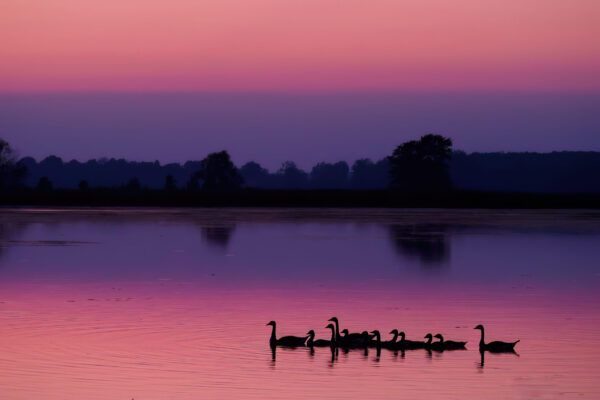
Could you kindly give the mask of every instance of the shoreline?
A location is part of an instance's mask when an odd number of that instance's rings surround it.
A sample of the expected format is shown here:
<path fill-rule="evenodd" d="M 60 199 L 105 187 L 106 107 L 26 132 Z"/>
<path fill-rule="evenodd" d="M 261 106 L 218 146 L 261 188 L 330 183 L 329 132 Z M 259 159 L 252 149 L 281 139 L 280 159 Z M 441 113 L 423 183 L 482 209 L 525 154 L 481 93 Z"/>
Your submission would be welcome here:
<path fill-rule="evenodd" d="M 137 191 L 124 191 L 120 189 L 102 188 L 84 190 L 60 189 L 46 192 L 30 189 L 6 192 L 0 195 L 0 207 L 35 207 L 42 206 L 77 207 L 172 207 L 176 208 L 189 207 L 229 208 L 234 207 L 251 208 L 389 208 L 512 209 L 600 209 L 600 194 L 567 194 L 455 191 L 435 193 L 411 193 L 389 190 L 268 190 L 248 189 L 232 192 L 196 192 L 141 189 Z"/>

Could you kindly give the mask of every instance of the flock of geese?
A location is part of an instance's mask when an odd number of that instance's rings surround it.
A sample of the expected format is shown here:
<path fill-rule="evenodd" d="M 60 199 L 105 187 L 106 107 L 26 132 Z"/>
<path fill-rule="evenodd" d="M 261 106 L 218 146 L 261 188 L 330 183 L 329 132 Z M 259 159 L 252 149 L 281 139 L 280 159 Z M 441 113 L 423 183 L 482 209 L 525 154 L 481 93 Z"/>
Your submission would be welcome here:
<path fill-rule="evenodd" d="M 377 329 L 370 332 L 364 331 L 360 333 L 350 333 L 347 329 L 343 329 L 340 334 L 338 317 L 332 317 L 327 322 L 332 322 L 325 327 L 331 330 L 331 339 L 315 339 L 315 332 L 311 330 L 307 332 L 306 336 L 287 336 L 276 338 L 276 321 L 271 321 L 266 326 L 272 326 L 272 331 L 269 342 L 272 349 L 278 346 L 285 347 L 320 347 L 343 348 L 348 349 L 374 347 L 378 349 L 383 348 L 394 350 L 403 350 L 423 349 L 431 351 L 464 350 L 467 342 L 445 340 L 441 334 L 433 335 L 429 333 L 424 337 L 427 341 L 417 341 L 407 340 L 404 332 L 400 332 L 396 329 L 391 331 L 392 339 L 387 341 L 381 340 L 381 334 Z M 520 340 L 513 342 L 493 341 L 486 344 L 483 324 L 473 328 L 482 331 L 478 349 L 482 352 L 487 351 L 495 353 L 509 352 L 514 353 L 514 347 Z M 435 337 L 438 341 L 432 341 Z"/>

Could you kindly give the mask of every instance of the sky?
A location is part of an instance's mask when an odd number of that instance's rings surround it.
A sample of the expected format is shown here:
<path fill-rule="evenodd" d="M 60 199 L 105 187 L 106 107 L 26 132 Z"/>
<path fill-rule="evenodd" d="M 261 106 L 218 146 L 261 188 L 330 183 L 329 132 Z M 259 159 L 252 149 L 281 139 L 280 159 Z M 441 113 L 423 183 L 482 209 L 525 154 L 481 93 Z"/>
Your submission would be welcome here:
<path fill-rule="evenodd" d="M 271 166 L 287 159 L 297 159 L 301 164 L 324 158 L 379 157 L 400 141 L 434 131 L 454 135 L 456 143 L 469 150 L 539 150 L 581 149 L 600 150 L 600 123 L 596 116 L 600 84 L 600 2 L 595 0 L 201 0 L 3 0 L 0 4 L 0 135 L 13 143 L 21 153 L 40 157 L 51 151 L 69 159 L 107 155 L 174 161 L 196 158 L 213 149 L 230 148 L 237 159 L 259 158 Z M 167 145 L 169 139 L 179 141 L 181 149 Z"/>

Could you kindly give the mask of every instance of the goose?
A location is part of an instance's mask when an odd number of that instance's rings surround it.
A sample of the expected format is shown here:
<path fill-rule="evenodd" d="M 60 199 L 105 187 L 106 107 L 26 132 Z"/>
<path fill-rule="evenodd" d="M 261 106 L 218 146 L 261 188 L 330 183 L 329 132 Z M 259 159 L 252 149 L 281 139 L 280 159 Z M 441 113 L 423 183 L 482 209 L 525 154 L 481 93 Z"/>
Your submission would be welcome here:
<path fill-rule="evenodd" d="M 345 329 L 341 332 L 346 334 L 342 337 L 343 341 L 343 346 L 351 348 L 357 348 L 368 347 L 369 342 L 371 337 L 367 331 L 363 331 L 362 333 L 358 334 L 357 338 L 354 333 L 349 335 L 347 329 Z M 345 339 L 350 335 L 351 339 Z"/>
<path fill-rule="evenodd" d="M 389 349 L 394 349 L 398 346 L 396 341 L 399 331 L 395 330 L 389 333 L 394 334 L 392 340 L 388 341 L 381 341 L 381 336 L 379 330 L 374 330 L 370 332 L 374 338 L 369 341 L 369 346 L 372 347 L 381 348 L 381 347 Z"/>
<path fill-rule="evenodd" d="M 425 341 L 424 347 L 426 350 L 443 351 L 443 348 L 440 341 L 432 343 L 433 337 L 431 333 L 428 333 L 424 338 L 428 339 L 426 343 Z"/>
<path fill-rule="evenodd" d="M 344 335 L 339 339 L 339 344 L 342 346 L 357 347 L 361 347 L 363 343 L 364 339 L 364 334 L 366 331 L 361 332 L 363 333 L 349 333 L 348 329 L 344 329 L 340 332 Z M 367 331 L 367 336 L 369 336 L 368 333 Z"/>
<path fill-rule="evenodd" d="M 369 333 L 373 334 L 375 339 L 371 340 L 369 340 L 368 345 L 370 347 L 375 347 L 379 349 L 382 347 L 383 343 L 381 342 L 381 338 L 380 333 L 378 330 L 374 330 Z"/>
<path fill-rule="evenodd" d="M 320 347 L 335 346 L 335 328 L 332 324 L 328 324 L 325 328 L 327 328 L 331 329 L 332 333 L 331 340 L 327 340 L 323 339 L 314 340 L 315 333 L 314 330 L 311 330 L 307 333 L 309 336 L 308 340 L 306 344 L 309 347 Z"/>
<path fill-rule="evenodd" d="M 339 321 L 337 317 L 333 317 L 328 320 L 330 322 L 334 322 L 336 329 L 336 340 L 337 344 L 342 345 L 346 345 L 347 343 L 351 343 L 361 339 L 363 334 L 359 333 L 349 333 L 348 329 L 341 330 L 344 336 L 340 336 L 339 325 Z"/>
<path fill-rule="evenodd" d="M 273 348 L 273 346 L 296 347 L 300 347 L 305 346 L 305 342 L 308 340 L 308 336 L 301 337 L 293 336 L 285 336 L 277 339 L 276 334 L 276 321 L 271 321 L 265 325 L 268 326 L 272 326 L 272 331 L 269 343 Z"/>
<path fill-rule="evenodd" d="M 401 331 L 398 335 L 402 338 L 401 339 L 397 344 L 398 348 L 406 350 L 407 349 L 421 349 L 425 347 L 425 342 L 406 340 L 405 337 L 405 332 Z"/>
<path fill-rule="evenodd" d="M 441 348 L 445 350 L 449 350 L 466 349 L 465 346 L 467 342 L 445 341 L 442 335 L 437 333 L 434 337 L 439 339 L 439 341 Z"/>
<path fill-rule="evenodd" d="M 501 352 L 514 352 L 514 347 L 520 340 L 514 342 L 510 342 L 494 341 L 489 343 L 485 343 L 484 336 L 484 327 L 480 324 L 473 329 L 479 329 L 481 332 L 481 337 L 479 345 L 480 351 Z"/>
<path fill-rule="evenodd" d="M 393 335 L 393 338 L 387 343 L 390 343 L 391 347 L 395 348 L 398 344 L 397 339 L 399 335 L 399 331 L 397 329 L 394 329 L 388 333 Z"/>

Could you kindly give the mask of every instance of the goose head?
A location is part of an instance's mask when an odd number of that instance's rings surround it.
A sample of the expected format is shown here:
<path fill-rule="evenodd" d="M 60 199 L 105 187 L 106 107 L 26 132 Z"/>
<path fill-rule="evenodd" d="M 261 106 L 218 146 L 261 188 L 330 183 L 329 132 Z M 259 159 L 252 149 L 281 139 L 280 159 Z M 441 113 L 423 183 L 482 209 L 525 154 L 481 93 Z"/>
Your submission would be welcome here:
<path fill-rule="evenodd" d="M 393 330 L 389 332 L 389 334 L 396 335 L 400 334 L 399 333 L 397 329 L 393 329 Z"/>
<path fill-rule="evenodd" d="M 482 324 L 478 325 L 473 329 L 478 329 L 482 331 L 484 330 L 482 329 L 484 329 L 482 325 L 480 325 Z"/>
<path fill-rule="evenodd" d="M 349 333 L 348 329 L 344 329 L 340 332 L 343 334 L 345 335 L 343 336 L 347 336 Z"/>
<path fill-rule="evenodd" d="M 335 328 L 333 324 L 329 324 L 324 328 L 328 329 L 326 328 L 335 329 Z"/>
<path fill-rule="evenodd" d="M 433 338 L 431 333 L 429 333 L 423 337 L 426 339 L 431 339 Z"/>
<path fill-rule="evenodd" d="M 404 331 L 400 331 L 398 335 L 403 338 L 405 338 L 405 333 Z"/>
<path fill-rule="evenodd" d="M 309 330 L 307 333 L 307 335 L 312 336 L 316 335 L 315 334 L 314 330 Z"/>
<path fill-rule="evenodd" d="M 374 336 L 380 336 L 380 334 L 379 330 L 374 330 L 369 333 L 376 335 Z"/>
<path fill-rule="evenodd" d="M 265 325 L 268 326 L 273 326 L 273 328 L 276 324 L 276 322 L 274 321 L 271 321 Z"/>
<path fill-rule="evenodd" d="M 441 334 L 437 334 L 433 337 L 439 339 L 442 343 L 443 341 L 444 340 L 442 335 Z"/>

